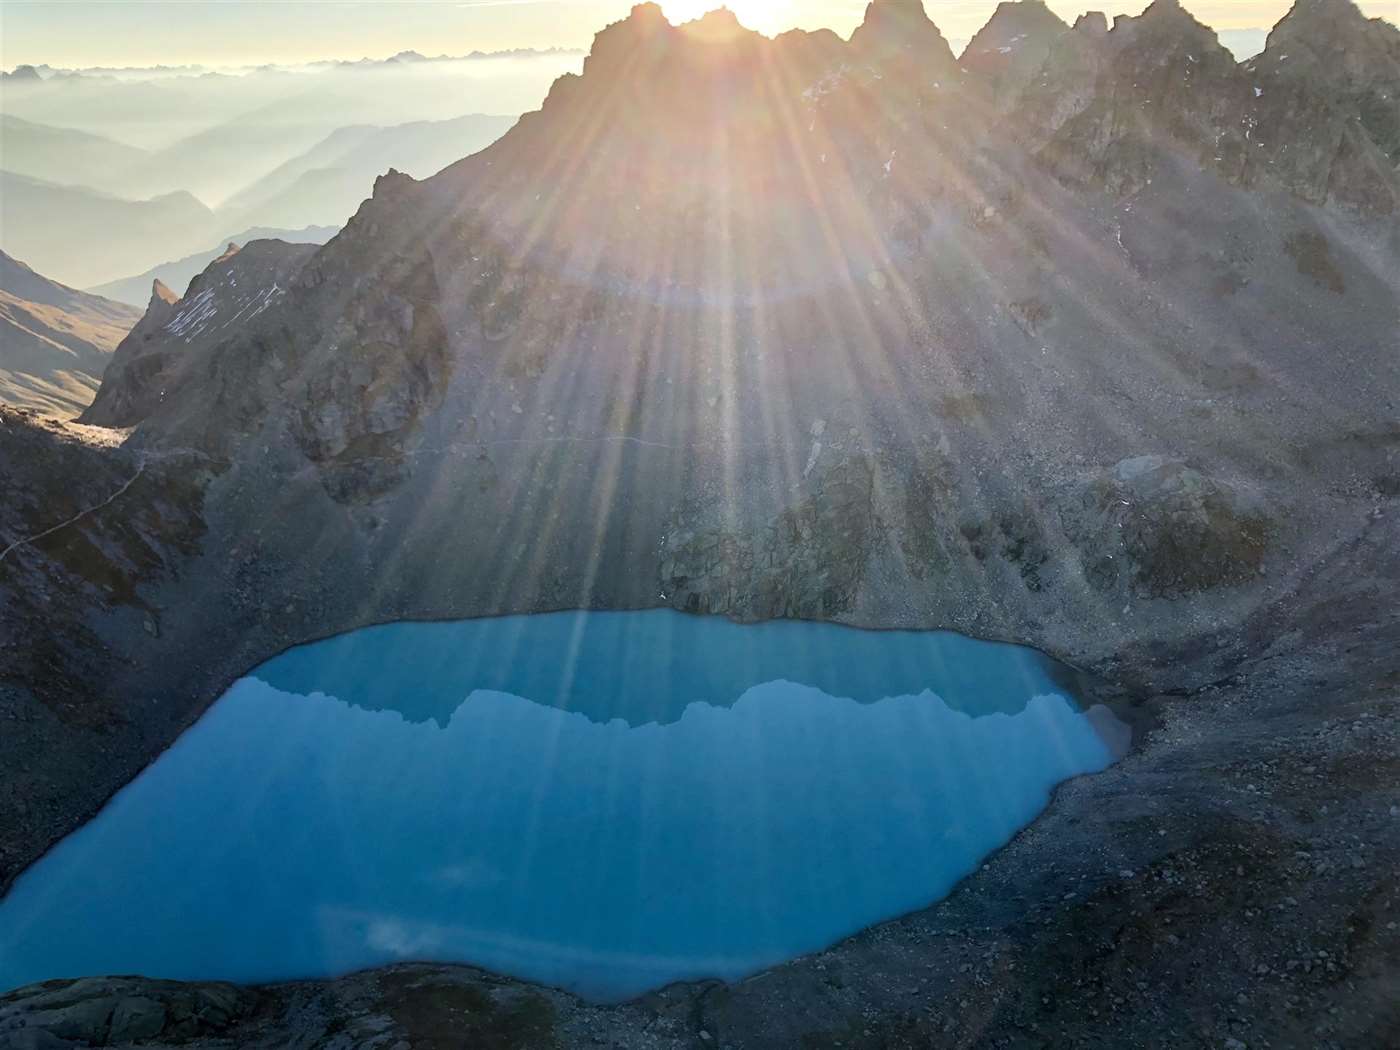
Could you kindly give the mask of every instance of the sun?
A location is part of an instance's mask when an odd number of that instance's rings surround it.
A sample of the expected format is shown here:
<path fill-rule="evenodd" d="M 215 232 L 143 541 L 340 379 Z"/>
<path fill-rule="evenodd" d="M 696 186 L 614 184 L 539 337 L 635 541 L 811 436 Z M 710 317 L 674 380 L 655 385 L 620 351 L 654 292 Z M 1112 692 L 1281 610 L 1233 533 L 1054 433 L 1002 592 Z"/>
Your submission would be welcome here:
<path fill-rule="evenodd" d="M 698 18 L 711 10 L 721 7 L 728 7 L 744 26 L 766 33 L 773 33 L 792 26 L 792 0 L 663 0 L 662 7 L 668 19 L 678 25 Z"/>

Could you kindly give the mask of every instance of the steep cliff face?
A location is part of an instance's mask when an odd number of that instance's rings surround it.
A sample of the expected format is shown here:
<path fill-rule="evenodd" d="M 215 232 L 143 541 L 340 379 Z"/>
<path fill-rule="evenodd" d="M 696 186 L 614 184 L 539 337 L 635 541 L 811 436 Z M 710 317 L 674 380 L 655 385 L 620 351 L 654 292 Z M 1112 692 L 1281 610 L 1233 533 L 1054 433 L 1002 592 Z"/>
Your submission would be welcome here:
<path fill-rule="evenodd" d="M 256 241 L 241 249 L 234 243 L 193 280 L 182 297 L 156 279 L 146 313 L 116 349 L 96 398 L 79 419 L 82 423 L 111 427 L 130 427 L 152 414 L 166 401 L 168 391 L 182 387 L 184 374 L 194 371 L 202 382 L 210 377 L 214 362 L 249 324 L 285 294 L 296 272 L 315 250 L 315 245 L 294 245 L 279 241 Z M 254 373 L 256 361 L 222 362 Z"/>
<path fill-rule="evenodd" d="M 1094 22 L 1086 22 L 1051 53 L 1038 81 L 1030 85 L 1018 106 L 1033 148 L 1057 176 L 1105 189 L 1118 196 L 1139 190 L 1167 158 L 1184 153 L 1190 161 L 1246 185 L 1256 180 L 1259 166 L 1250 148 L 1248 127 L 1243 118 L 1249 95 L 1232 56 L 1210 29 L 1198 22 L 1173 0 L 1155 0 L 1140 17 L 1118 17 L 1109 33 L 1096 33 Z"/>
<path fill-rule="evenodd" d="M 1058 175 L 1127 195 L 1142 186 L 1165 157 L 1175 152 L 1241 186 L 1281 187 L 1313 203 L 1331 203 L 1370 216 L 1394 214 L 1396 201 L 1397 98 L 1397 31 L 1388 22 L 1365 19 L 1350 0 L 1300 0 L 1270 36 L 1265 53 L 1239 66 L 1209 28 L 1195 21 L 1175 0 L 1157 0 L 1139 18 L 1119 17 L 1106 33 L 1098 20 L 1083 21 L 1051 47 L 1049 58 L 1013 109 L 1021 115 L 1029 143 Z"/>
<path fill-rule="evenodd" d="M 1251 115 L 1259 127 L 1258 146 L 1290 190 L 1315 203 L 1335 202 L 1373 214 L 1394 214 L 1400 206 L 1395 174 L 1400 161 L 1400 31 L 1380 19 L 1368 20 L 1347 0 L 1299 0 L 1270 35 L 1264 52 L 1243 65 L 1241 73 L 1250 82 L 1254 100 Z"/>

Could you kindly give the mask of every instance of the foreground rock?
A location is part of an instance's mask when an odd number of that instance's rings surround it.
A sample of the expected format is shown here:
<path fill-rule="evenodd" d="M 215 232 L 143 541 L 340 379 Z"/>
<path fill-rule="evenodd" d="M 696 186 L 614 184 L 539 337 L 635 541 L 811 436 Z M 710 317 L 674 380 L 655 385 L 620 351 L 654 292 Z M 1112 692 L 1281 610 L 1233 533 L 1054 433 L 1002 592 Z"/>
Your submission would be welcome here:
<path fill-rule="evenodd" d="M 0 1043 L 16 1047 L 147 1045 L 158 1042 L 182 1044 L 225 1033 L 252 1014 L 258 995 L 227 984 L 183 984 L 128 978 L 91 978 L 70 982 L 49 982 L 0 998 Z"/>

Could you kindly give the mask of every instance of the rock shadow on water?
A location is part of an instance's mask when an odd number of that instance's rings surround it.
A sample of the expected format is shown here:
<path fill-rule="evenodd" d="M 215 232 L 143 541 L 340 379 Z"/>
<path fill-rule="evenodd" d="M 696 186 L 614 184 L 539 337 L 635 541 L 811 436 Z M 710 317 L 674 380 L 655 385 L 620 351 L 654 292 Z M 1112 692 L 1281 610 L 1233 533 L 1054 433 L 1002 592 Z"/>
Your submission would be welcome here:
<path fill-rule="evenodd" d="M 480 619 L 379 625 L 293 648 L 259 666 L 251 675 L 282 691 L 304 695 L 320 692 L 367 710 L 396 710 L 411 722 L 433 721 L 443 728 L 466 697 L 476 690 L 505 692 L 604 722 L 620 719 L 632 726 L 675 723 L 692 702 L 728 707 L 753 686 L 782 679 L 865 704 L 888 697 L 933 692 L 951 708 L 971 714 L 1016 713 L 1038 692 L 1055 692 L 1076 703 L 1075 672 L 1032 648 L 973 639 L 947 631 L 864 630 L 833 624 L 784 620 L 742 625 L 720 617 L 696 617 L 667 609 L 642 612 L 565 612 Z"/>

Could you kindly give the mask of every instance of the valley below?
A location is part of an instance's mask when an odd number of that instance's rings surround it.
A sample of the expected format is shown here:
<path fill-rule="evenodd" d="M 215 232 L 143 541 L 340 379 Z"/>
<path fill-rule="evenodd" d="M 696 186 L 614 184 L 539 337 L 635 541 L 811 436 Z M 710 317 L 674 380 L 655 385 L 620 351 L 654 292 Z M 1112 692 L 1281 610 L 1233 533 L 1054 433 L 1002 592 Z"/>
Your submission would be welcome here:
<path fill-rule="evenodd" d="M 587 610 L 961 634 L 1031 647 L 1062 662 L 1065 689 L 1130 726 L 1132 748 L 1114 766 L 1060 783 L 1043 812 L 937 902 L 741 979 L 683 981 L 611 1006 L 484 970 L 415 959 L 353 974 L 241 985 L 114 975 L 54 980 L 0 994 L 0 1047 L 910 1047 L 1021 1046 L 1384 1047 L 1400 1041 L 1400 184 L 1400 32 L 1342 0 L 1300 0 L 1257 57 L 1240 64 L 1175 1 L 1157 0 L 1140 17 L 1063 23 L 1038 2 L 1004 4 L 959 60 L 917 5 L 877 0 L 849 42 L 823 32 L 759 38 L 722 13 L 676 28 L 651 4 L 600 33 L 585 64 L 494 144 L 421 181 L 393 170 L 325 246 L 256 239 L 206 265 L 182 294 L 159 285 L 76 421 L 0 405 L 0 888 L 3 892 L 175 744 L 236 681 L 290 648 L 368 627 Z M 218 814 L 188 835 L 222 841 Z"/>

